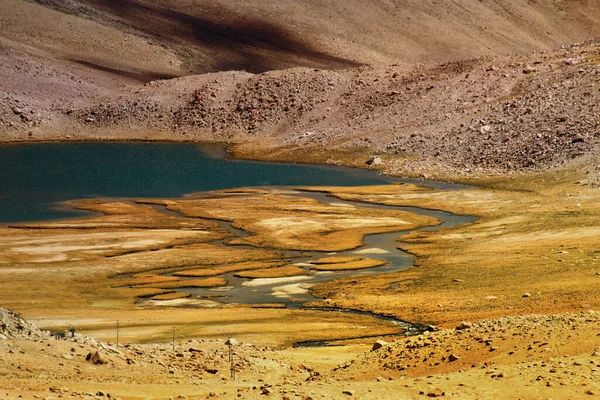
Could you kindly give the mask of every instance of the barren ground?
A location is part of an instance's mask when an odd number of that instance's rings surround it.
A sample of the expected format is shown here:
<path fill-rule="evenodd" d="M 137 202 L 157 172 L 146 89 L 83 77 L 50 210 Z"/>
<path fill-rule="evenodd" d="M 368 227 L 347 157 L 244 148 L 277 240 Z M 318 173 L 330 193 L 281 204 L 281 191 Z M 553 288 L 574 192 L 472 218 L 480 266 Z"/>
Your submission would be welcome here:
<path fill-rule="evenodd" d="M 398 247 L 415 254 L 415 267 L 401 272 L 342 279 L 308 288 L 301 282 L 306 271 L 362 268 L 377 265 L 377 254 L 361 254 L 358 259 L 339 259 L 333 253 L 310 265 L 295 264 L 287 251 L 335 251 L 359 247 L 365 234 L 436 224 L 433 219 L 389 210 L 327 205 L 279 191 L 249 189 L 198 198 L 127 201 L 84 200 L 72 204 L 103 216 L 0 228 L 0 305 L 23 315 L 3 310 L 0 331 L 0 398 L 108 398 L 137 399 L 194 398 L 421 398 L 426 397 L 556 399 L 592 398 L 600 394 L 600 256 L 597 245 L 600 228 L 598 146 L 600 139 L 600 23 L 600 9 L 594 0 L 486 1 L 354 1 L 278 1 L 177 1 L 0 0 L 0 141 L 17 143 L 50 140 L 154 140 L 226 142 L 235 157 L 369 167 L 387 174 L 467 182 L 476 188 L 461 191 L 402 185 L 349 188 L 305 188 L 349 200 L 430 208 L 478 216 L 470 225 L 417 232 L 398 238 Z M 400 336 L 398 327 L 365 314 L 286 309 L 276 304 L 222 305 L 217 297 L 194 297 L 185 287 L 227 288 L 226 273 L 250 278 L 248 288 L 270 279 L 281 283 L 281 295 L 309 290 L 321 300 L 311 306 L 345 308 L 377 313 L 431 326 L 429 331 L 411 338 Z M 293 349 L 292 342 L 390 335 L 378 350 L 371 350 L 375 338 L 334 341 L 335 346 Z M 226 339 L 232 335 L 242 343 L 234 345 L 236 380 L 230 376 Z M 228 220 L 250 235 L 235 239 L 213 219 Z M 75 338 L 55 340 L 44 329 L 78 328 Z M 160 204 L 180 213 L 178 217 L 157 212 L 150 204 Z M 96 351 L 104 363 L 85 361 Z M 114 342 L 119 319 L 119 346 Z"/>

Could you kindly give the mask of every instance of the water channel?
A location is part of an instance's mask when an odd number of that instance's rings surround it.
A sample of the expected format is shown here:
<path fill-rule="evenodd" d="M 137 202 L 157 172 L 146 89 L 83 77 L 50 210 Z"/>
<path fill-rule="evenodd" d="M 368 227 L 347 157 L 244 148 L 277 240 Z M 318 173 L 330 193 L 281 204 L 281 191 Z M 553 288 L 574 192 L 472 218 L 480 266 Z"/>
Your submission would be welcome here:
<path fill-rule="evenodd" d="M 195 297 L 214 299 L 222 303 L 259 304 L 283 304 L 289 308 L 302 308 L 304 303 L 321 300 L 312 296 L 308 290 L 310 286 L 336 279 L 374 274 L 396 272 L 413 266 L 414 257 L 410 254 L 398 249 L 398 238 L 411 231 L 396 231 L 365 236 L 364 243 L 360 248 L 337 252 L 282 251 L 278 249 L 270 249 L 285 254 L 290 260 L 290 264 L 297 265 L 305 268 L 307 274 L 295 277 L 251 279 L 237 277 L 235 272 L 219 275 L 228 281 L 228 286 L 208 289 L 200 288 L 182 288 L 177 290 L 191 294 Z M 334 203 L 354 207 L 379 208 L 405 211 L 421 215 L 433 216 L 440 220 L 440 225 L 424 227 L 416 230 L 428 230 L 459 225 L 473 221 L 474 217 L 454 214 L 442 211 L 423 209 L 415 207 L 402 207 L 343 200 L 321 193 L 295 191 L 295 195 L 312 198 L 326 204 Z M 369 269 L 342 271 L 310 271 L 310 261 L 327 256 L 358 257 L 373 258 L 388 261 L 386 265 Z M 234 237 L 246 237 L 247 233 L 231 226 L 228 222 L 218 221 L 221 226 L 227 229 Z M 172 215 L 178 215 L 161 207 L 154 208 Z M 228 240 L 213 243 L 222 246 L 227 246 Z M 294 192 L 292 187 L 284 189 Z M 237 246 L 248 248 L 249 246 Z"/>

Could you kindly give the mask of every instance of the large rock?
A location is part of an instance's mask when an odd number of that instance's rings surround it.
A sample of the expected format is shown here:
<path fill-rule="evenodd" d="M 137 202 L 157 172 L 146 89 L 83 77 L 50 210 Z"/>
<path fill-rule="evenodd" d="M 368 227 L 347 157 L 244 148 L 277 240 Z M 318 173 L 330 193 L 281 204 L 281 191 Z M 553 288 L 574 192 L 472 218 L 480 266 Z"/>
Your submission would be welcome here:
<path fill-rule="evenodd" d="M 383 340 L 378 340 L 373 344 L 372 349 L 372 351 L 375 351 L 383 347 L 388 345 L 388 342 L 387 342 Z"/>
<path fill-rule="evenodd" d="M 445 392 L 439 388 L 437 388 L 431 391 L 432 392 L 427 393 L 427 397 L 432 397 L 436 398 L 439 397 L 443 397 L 445 396 Z"/>
<path fill-rule="evenodd" d="M 382 164 L 383 160 L 379 157 L 375 156 L 366 161 L 366 165 L 371 166 L 378 165 Z"/>
<path fill-rule="evenodd" d="M 106 363 L 106 359 L 102 356 L 100 352 L 97 351 L 89 353 L 86 357 L 86 360 L 92 364 L 97 365 L 101 365 Z"/>
<path fill-rule="evenodd" d="M 472 323 L 464 321 L 461 321 L 458 326 L 456 326 L 455 330 L 462 330 L 469 329 L 472 327 Z"/>

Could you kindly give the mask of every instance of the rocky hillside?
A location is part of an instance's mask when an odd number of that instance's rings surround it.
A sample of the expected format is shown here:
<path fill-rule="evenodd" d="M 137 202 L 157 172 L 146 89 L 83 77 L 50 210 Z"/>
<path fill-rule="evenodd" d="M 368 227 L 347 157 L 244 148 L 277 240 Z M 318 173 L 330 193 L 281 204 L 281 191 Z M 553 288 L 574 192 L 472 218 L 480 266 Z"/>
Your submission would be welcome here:
<path fill-rule="evenodd" d="M 24 338 L 32 338 L 30 337 L 38 338 L 48 336 L 48 333 L 38 329 L 33 325 L 24 320 L 21 315 L 12 311 L 6 309 L 0 308 L 0 340 L 4 340 Z"/>
<path fill-rule="evenodd" d="M 364 165 L 364 157 L 377 152 L 384 161 L 381 167 L 391 173 L 436 175 L 451 174 L 500 173 L 513 170 L 538 170 L 560 165 L 573 159 L 596 154 L 600 131 L 599 109 L 600 99 L 600 41 L 589 41 L 558 50 L 522 56 L 490 57 L 424 66 L 408 71 L 399 66 L 354 68 L 336 71 L 301 68 L 255 74 L 244 72 L 225 72 L 150 82 L 141 87 L 129 86 L 114 92 L 94 92 L 89 88 L 81 92 L 81 99 L 49 104 L 43 100 L 24 98 L 15 88 L 2 100 L 4 137 L 11 140 L 72 138 L 215 140 L 246 144 L 240 149 L 251 157 Z M 59 94 L 65 86 L 64 76 L 48 81 Z M 337 158 L 336 153 L 323 148 L 360 155 L 355 158 Z"/>
<path fill-rule="evenodd" d="M 371 352 L 365 353 L 353 360 L 333 369 L 332 374 L 337 377 L 360 376 L 375 378 L 373 374 L 381 376 L 398 374 L 414 376 L 473 368 L 485 368 L 502 375 L 501 368 L 493 364 L 514 364 L 533 359 L 549 359 L 543 366 L 548 370 L 560 368 L 561 361 L 551 359 L 563 355 L 585 354 L 594 356 L 589 361 L 593 369 L 600 354 L 600 350 L 597 333 L 600 322 L 598 314 L 591 310 L 587 313 L 556 315 L 529 315 L 481 321 L 477 323 L 462 322 L 453 329 L 429 332 L 419 336 L 398 340 L 391 343 L 379 342 Z M 570 377 L 558 377 L 554 380 L 551 375 L 545 375 L 542 380 L 549 382 L 566 379 Z"/>

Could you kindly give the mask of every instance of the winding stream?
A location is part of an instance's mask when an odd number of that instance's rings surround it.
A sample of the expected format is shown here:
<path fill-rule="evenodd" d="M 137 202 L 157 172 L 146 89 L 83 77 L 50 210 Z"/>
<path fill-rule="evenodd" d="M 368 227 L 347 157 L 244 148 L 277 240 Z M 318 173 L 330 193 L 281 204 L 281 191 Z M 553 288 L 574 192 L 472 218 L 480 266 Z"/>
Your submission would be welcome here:
<path fill-rule="evenodd" d="M 208 289 L 202 288 L 182 288 L 176 290 L 192 294 L 195 297 L 215 299 L 220 303 L 259 304 L 283 304 L 289 308 L 302 308 L 304 303 L 322 300 L 311 295 L 307 289 L 311 286 L 336 279 L 374 274 L 397 272 L 413 266 L 414 256 L 397 248 L 399 244 L 398 238 L 412 230 L 366 235 L 364 241 L 364 245 L 356 249 L 334 252 L 283 251 L 279 249 L 270 249 L 284 254 L 293 260 L 290 264 L 301 266 L 307 270 L 307 274 L 295 277 L 253 279 L 241 278 L 232 273 L 219 275 L 228 280 L 228 286 Z M 379 208 L 405 211 L 421 215 L 434 216 L 442 222 L 438 225 L 420 228 L 415 230 L 428 230 L 444 228 L 472 222 L 475 217 L 458 215 L 442 211 L 423 209 L 415 207 L 400 207 L 362 202 L 341 200 L 323 193 L 305 192 L 295 191 L 295 195 L 312 198 L 326 204 L 334 203 L 354 207 Z M 338 271 L 309 271 L 311 261 L 326 256 L 358 256 L 386 260 L 388 264 L 378 267 L 360 270 Z M 229 222 L 217 221 L 237 237 L 247 237 L 247 233 L 231 226 Z M 155 209 L 174 215 L 178 214 L 160 207 Z M 213 244 L 227 246 L 226 241 L 213 242 Z M 235 245 L 237 247 L 251 247 Z"/>
<path fill-rule="evenodd" d="M 363 245 L 356 249 L 337 252 L 317 252 L 283 251 L 279 249 L 266 249 L 281 252 L 290 258 L 290 264 L 303 266 L 308 273 L 299 277 L 253 279 L 241 278 L 232 273 L 219 275 L 228 280 L 228 286 L 215 288 L 182 288 L 174 290 L 192 294 L 193 297 L 208 299 L 218 304 L 236 303 L 241 304 L 279 304 L 296 309 L 305 308 L 322 312 L 339 312 L 369 316 L 392 324 L 398 327 L 398 332 L 386 335 L 363 335 L 350 338 L 322 341 L 306 341 L 294 343 L 292 347 L 317 347 L 329 345 L 341 340 L 374 338 L 379 337 L 396 337 L 400 335 L 415 335 L 426 331 L 427 327 L 413 324 L 394 317 L 361 310 L 333 307 L 304 307 L 305 303 L 322 300 L 311 295 L 309 291 L 310 286 L 341 278 L 396 272 L 412 267 L 414 262 L 414 256 L 397 248 L 399 244 L 397 239 L 413 230 L 366 235 Z M 284 188 L 293 195 L 314 199 L 324 204 L 335 204 L 345 206 L 398 210 L 435 217 L 442 221 L 438 225 L 419 228 L 415 231 L 440 229 L 472 222 L 476 217 L 452 214 L 448 212 L 411 207 L 402 207 L 364 202 L 342 200 L 326 193 L 297 191 L 290 188 Z M 334 272 L 330 271 L 319 272 L 310 270 L 310 261 L 326 256 L 359 256 L 387 260 L 388 264 L 375 268 Z M 216 221 L 221 227 L 226 229 L 235 237 L 241 238 L 249 236 L 247 232 L 232 226 L 230 222 Z M 427 183 L 439 190 L 456 188 L 446 184 L 438 185 L 435 181 Z M 175 216 L 182 216 L 161 206 L 154 206 L 155 210 Z M 220 246 L 228 246 L 228 239 L 211 243 Z M 236 245 L 236 247 L 252 248 L 246 245 Z"/>

